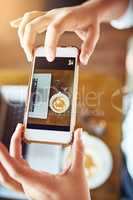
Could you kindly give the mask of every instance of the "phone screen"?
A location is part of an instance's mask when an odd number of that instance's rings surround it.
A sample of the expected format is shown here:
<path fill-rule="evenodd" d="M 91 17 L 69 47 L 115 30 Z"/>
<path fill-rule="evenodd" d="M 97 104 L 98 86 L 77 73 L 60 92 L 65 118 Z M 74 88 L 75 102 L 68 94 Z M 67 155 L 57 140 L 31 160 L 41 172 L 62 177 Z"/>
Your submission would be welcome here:
<path fill-rule="evenodd" d="M 28 115 L 27 128 L 31 129 L 54 130 L 59 131 L 57 130 L 64 131 L 70 131 L 71 109 L 72 105 L 73 89 L 74 76 L 75 64 L 75 57 L 56 57 L 53 62 L 48 62 L 45 57 L 36 57 L 35 59 L 34 74 L 33 72 L 31 91 L 30 98 L 30 102 L 28 111 Z"/>

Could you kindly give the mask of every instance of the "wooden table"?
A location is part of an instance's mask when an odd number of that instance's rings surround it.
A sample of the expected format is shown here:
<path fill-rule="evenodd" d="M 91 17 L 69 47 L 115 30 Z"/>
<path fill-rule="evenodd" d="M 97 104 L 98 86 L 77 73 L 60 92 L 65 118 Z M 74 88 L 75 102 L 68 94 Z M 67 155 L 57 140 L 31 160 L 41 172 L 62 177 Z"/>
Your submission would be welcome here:
<path fill-rule="evenodd" d="M 84 73 L 81 74 L 80 77 L 79 91 L 79 95 L 82 95 L 82 91 L 84 87 L 85 89 L 85 95 L 90 94 L 91 98 L 90 97 L 83 101 L 81 97 L 80 98 L 81 102 L 80 103 L 84 106 L 94 111 L 96 111 L 92 115 L 93 118 L 105 120 L 107 124 L 107 129 L 103 135 L 98 138 L 100 138 L 106 143 L 111 151 L 113 158 L 113 170 L 111 175 L 107 182 L 103 185 L 97 189 L 93 190 L 92 189 L 91 195 L 92 193 L 92 199 L 97 200 L 107 199 L 110 200 L 118 200 L 120 195 L 120 167 L 121 159 L 120 152 L 121 130 L 121 124 L 122 114 L 116 110 L 115 109 L 112 104 L 112 96 L 115 92 L 121 88 L 121 83 L 118 78 L 110 77 L 110 75 L 101 74 L 97 74 L 92 70 L 93 71 L 90 70 L 88 74 Z M 121 108 L 121 95 L 117 94 L 119 95 L 114 97 L 113 102 L 116 105 Z M 82 127 L 82 124 L 79 119 L 76 126 L 80 126 L 80 123 Z M 86 129 L 87 128 L 83 125 L 84 129 Z M 79 114 L 80 116 L 80 111 Z M 89 119 L 88 122 L 89 124 Z"/>

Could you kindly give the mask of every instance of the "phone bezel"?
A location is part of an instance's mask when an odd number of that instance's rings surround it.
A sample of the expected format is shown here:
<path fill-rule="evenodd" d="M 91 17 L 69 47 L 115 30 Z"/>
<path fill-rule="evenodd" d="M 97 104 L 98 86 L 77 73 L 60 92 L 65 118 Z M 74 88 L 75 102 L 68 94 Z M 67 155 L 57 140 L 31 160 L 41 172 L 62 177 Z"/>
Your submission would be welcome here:
<path fill-rule="evenodd" d="M 24 136 L 24 140 L 29 143 L 43 143 L 56 144 L 69 145 L 72 141 L 73 137 L 73 133 L 75 125 L 76 117 L 76 103 L 77 99 L 78 81 L 78 64 L 77 66 L 78 58 L 78 48 L 74 47 L 58 47 L 56 50 L 56 57 L 75 57 L 75 68 L 74 72 L 73 91 L 72 103 L 71 114 L 70 127 L 70 131 L 60 131 L 44 130 L 40 130 L 30 129 L 26 128 L 27 124 L 28 114 L 30 100 L 30 96 L 32 83 L 32 77 L 34 72 L 35 62 L 35 58 L 38 57 L 44 57 L 45 55 L 45 51 L 44 47 L 40 47 L 36 49 L 34 58 L 30 81 L 28 93 L 27 104 L 25 112 L 25 117 L 24 121 L 25 129 Z"/>

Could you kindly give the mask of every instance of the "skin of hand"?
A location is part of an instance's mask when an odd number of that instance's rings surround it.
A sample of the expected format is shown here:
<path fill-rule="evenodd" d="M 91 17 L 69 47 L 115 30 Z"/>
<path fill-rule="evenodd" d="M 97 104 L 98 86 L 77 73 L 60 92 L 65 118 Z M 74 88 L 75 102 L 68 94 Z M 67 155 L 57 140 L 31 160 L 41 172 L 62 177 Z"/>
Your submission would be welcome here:
<path fill-rule="evenodd" d="M 58 44 L 58 42 L 61 36 L 65 31 L 69 31 L 74 32 L 83 40 L 80 57 L 80 62 L 85 65 L 86 65 L 99 37 L 99 25 L 97 17 L 95 13 L 94 14 L 94 9 L 90 9 L 90 11 L 87 9 L 79 7 L 68 7 L 66 8 L 61 8 L 52 10 L 44 13 L 35 11 L 27 13 L 21 18 L 17 20 L 16 20 L 11 23 L 12 27 L 18 28 L 18 33 L 20 41 L 20 43 L 26 54 L 28 61 L 32 61 L 33 59 L 33 54 L 35 46 L 35 39 L 37 34 L 42 33 L 46 30 L 45 41 L 45 53 L 48 61 L 50 62 L 54 60 L 56 53 L 56 48 Z M 90 17 L 88 16 L 88 12 L 90 12 Z"/>
<path fill-rule="evenodd" d="M 18 124 L 18 125 L 11 139 L 10 148 L 9 153 L 4 145 L 0 142 L 0 183 L 4 186 L 15 191 L 24 193 L 28 199 L 40 200 L 82 200 L 86 200 L 90 199 L 89 196 L 89 191 L 88 186 L 85 175 L 83 164 L 83 146 L 80 135 L 81 133 L 81 129 L 77 129 L 74 134 L 73 153 L 73 158 L 71 166 L 60 173 L 55 175 L 49 173 L 36 171 L 30 168 L 29 164 L 23 159 L 22 154 L 22 137 L 24 130 L 23 124 Z"/>
<path fill-rule="evenodd" d="M 81 52 L 79 57 L 80 61 L 83 65 L 87 64 L 90 57 L 94 50 L 100 35 L 100 26 L 101 22 L 106 22 L 119 17 L 124 12 L 126 7 L 128 3 L 128 0 L 113 0 L 109 1 L 105 0 L 92 0 L 78 6 L 61 8 L 56 9 L 46 12 L 38 11 L 34 11 L 26 13 L 23 17 L 13 21 L 10 23 L 13 28 L 18 28 L 18 32 L 20 43 L 26 54 L 28 61 L 33 61 L 33 54 L 35 47 L 35 41 L 36 35 L 42 33 L 46 31 L 45 42 L 44 47 L 45 45 L 45 53 L 48 61 L 51 62 L 54 60 L 56 53 L 56 49 L 59 40 L 62 34 L 66 31 L 75 32 L 80 38 L 83 41 L 81 47 Z"/>

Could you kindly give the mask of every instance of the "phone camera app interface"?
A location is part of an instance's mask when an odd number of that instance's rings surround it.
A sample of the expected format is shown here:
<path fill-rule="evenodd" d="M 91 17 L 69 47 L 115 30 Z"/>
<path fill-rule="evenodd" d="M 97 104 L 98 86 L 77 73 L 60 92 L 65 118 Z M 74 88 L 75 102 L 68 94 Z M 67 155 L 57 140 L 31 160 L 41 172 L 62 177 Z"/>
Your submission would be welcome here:
<path fill-rule="evenodd" d="M 35 64 L 34 72 L 32 80 L 31 94 L 30 101 L 29 109 L 28 118 L 27 128 L 35 129 L 54 130 L 70 131 L 71 106 L 73 91 L 74 72 L 75 68 L 75 58 L 68 58 L 58 57 L 52 62 L 48 62 L 45 57 L 36 57 Z"/>

